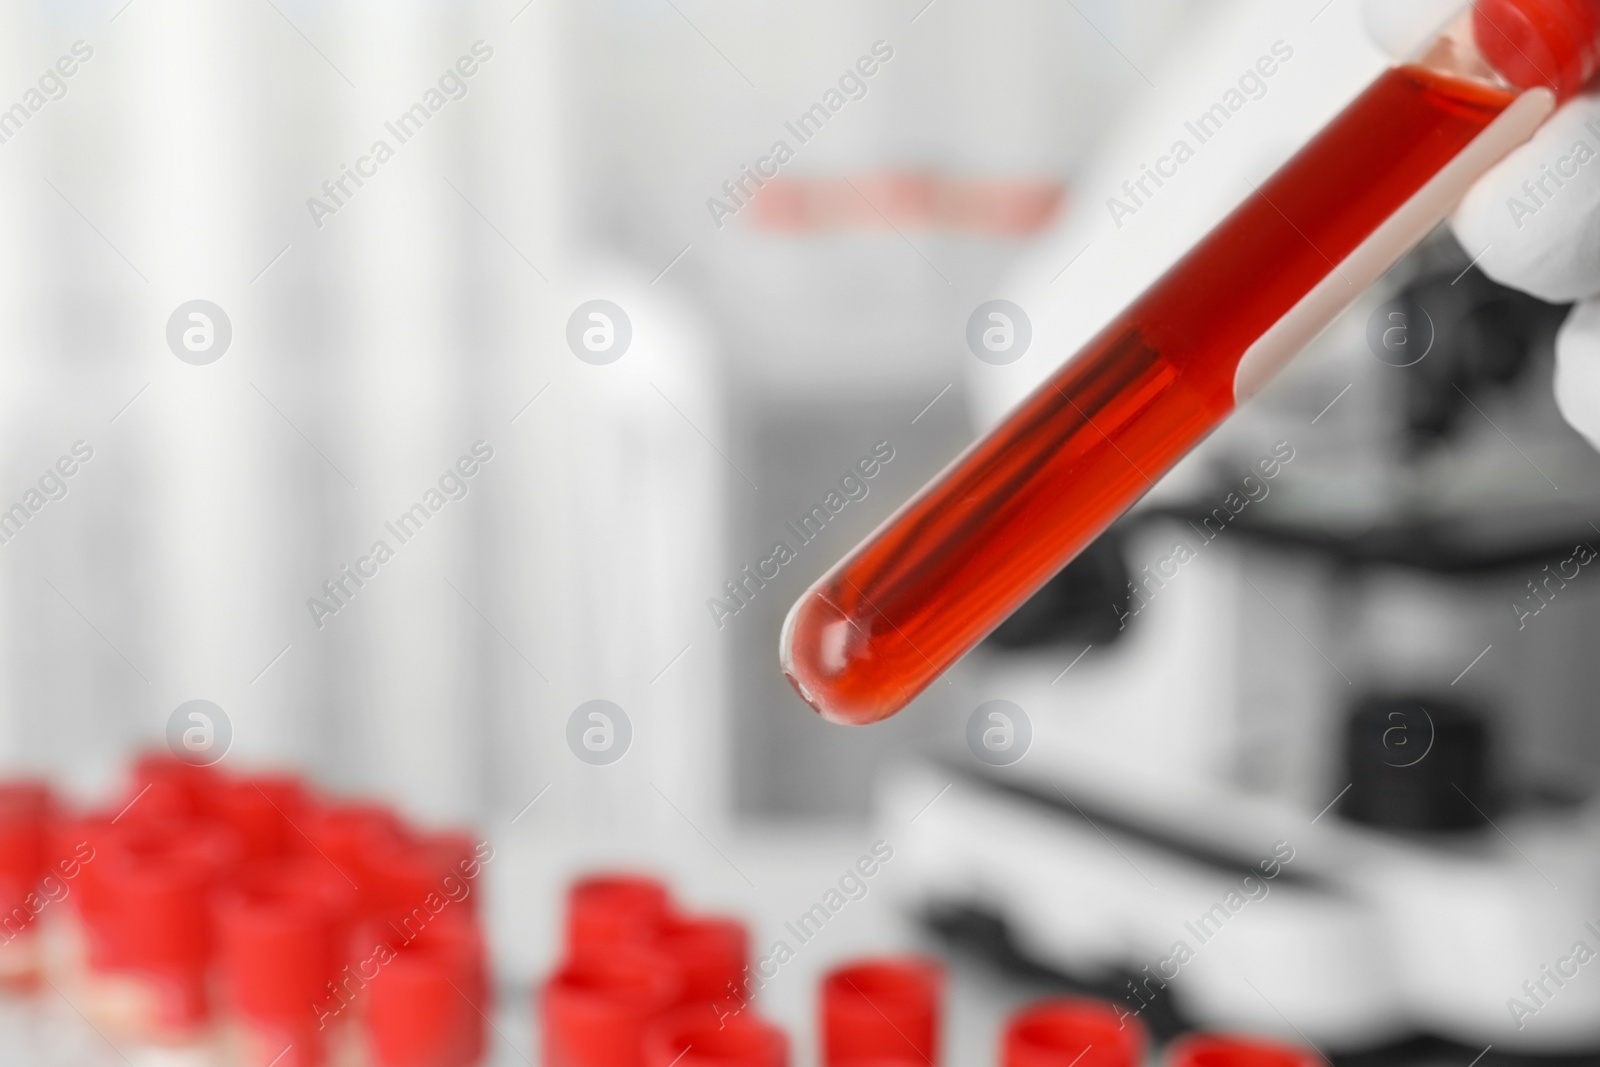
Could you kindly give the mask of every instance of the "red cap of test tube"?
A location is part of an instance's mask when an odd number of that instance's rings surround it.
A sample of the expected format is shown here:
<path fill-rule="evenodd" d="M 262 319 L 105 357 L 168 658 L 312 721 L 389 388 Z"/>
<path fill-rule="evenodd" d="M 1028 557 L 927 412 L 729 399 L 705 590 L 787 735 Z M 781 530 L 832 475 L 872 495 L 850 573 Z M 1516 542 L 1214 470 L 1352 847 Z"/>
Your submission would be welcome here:
<path fill-rule="evenodd" d="M 1217 1034 L 1197 1033 L 1181 1037 L 1170 1046 L 1168 1057 L 1169 1067 L 1324 1067 L 1324 1060 L 1313 1051 L 1295 1045 L 1260 1039 Z"/>
<path fill-rule="evenodd" d="M 143 822 L 201 817 L 210 814 L 211 801 L 219 783 L 219 775 L 211 767 L 189 764 L 168 753 L 148 753 L 135 760 L 131 792 L 115 814 L 118 823 Z"/>
<path fill-rule="evenodd" d="M 311 854 L 323 857 L 360 890 L 359 911 L 365 915 L 373 914 L 383 908 L 383 892 L 370 867 L 373 854 L 385 851 L 405 835 L 398 815 L 388 807 L 366 802 L 349 802 L 314 808 L 308 812 L 299 836 Z"/>
<path fill-rule="evenodd" d="M 281 856 L 304 841 L 295 827 L 303 823 L 311 800 L 303 781 L 294 775 L 263 775 L 219 781 L 209 798 L 209 808 L 213 815 L 233 828 L 238 835 L 247 861 Z"/>
<path fill-rule="evenodd" d="M 918 958 L 880 958 L 857 961 L 829 972 L 822 982 L 821 1006 L 824 1067 L 840 1067 L 849 1060 L 880 1057 L 914 1059 L 925 1064 L 939 1063 L 939 1032 L 942 971 L 934 961 Z"/>
<path fill-rule="evenodd" d="M 577 959 L 597 949 L 606 950 L 625 944 L 641 945 L 653 942 L 665 927 L 671 910 L 670 894 L 664 884 L 652 878 L 629 874 L 610 873 L 590 876 L 575 882 L 569 890 L 567 905 L 567 945 L 569 957 Z"/>
<path fill-rule="evenodd" d="M 353 944 L 378 954 L 360 953 L 363 961 L 358 966 L 374 973 L 364 992 L 363 1024 L 373 1067 L 473 1067 L 485 1058 L 485 1017 L 491 1013 L 486 956 L 481 930 L 464 912 L 445 910 L 419 930 L 403 917 L 369 925 Z"/>
<path fill-rule="evenodd" d="M 1035 1003 L 1014 1014 L 1007 1023 L 1002 1040 L 1002 1067 L 1067 1067 L 1075 1063 L 1080 1067 L 1137 1067 L 1143 1060 L 1145 1041 L 1144 1028 L 1135 1020 L 1123 1020 L 1115 1008 L 1102 1001 L 1083 998 L 1058 998 Z"/>
<path fill-rule="evenodd" d="M 744 925 L 735 919 L 713 916 L 672 917 L 665 919 L 655 944 L 657 948 L 677 963 L 683 975 L 683 1000 L 703 1008 L 706 1003 L 746 997 L 743 988 L 748 956 L 748 934 Z"/>
<path fill-rule="evenodd" d="M 1473 13 L 1474 38 L 1480 52 L 1493 69 L 1519 88 L 1549 87 L 1561 101 L 1577 93 L 1600 72 L 1600 0 L 1476 0 Z"/>
<path fill-rule="evenodd" d="M 672 959 L 656 950 L 634 945 L 621 945 L 603 952 L 595 951 L 574 958 L 550 977 L 541 992 L 543 1067 L 643 1067 L 643 1036 L 648 1025 L 668 1009 L 680 1003 L 683 979 Z"/>
<path fill-rule="evenodd" d="M 356 893 L 325 861 L 299 857 L 256 864 L 218 898 L 215 906 L 218 968 L 229 1013 L 237 1017 L 249 1043 L 248 1062 L 266 1064 L 283 1054 L 276 1067 L 316 1067 L 326 1061 L 325 1027 L 313 1008 L 328 999 L 327 984 L 334 976 Z"/>
<path fill-rule="evenodd" d="M 643 1040 L 643 1067 L 748 1067 L 788 1067 L 788 1037 L 777 1027 L 749 1011 L 721 1019 L 699 1007 L 684 1007 L 667 1014 L 650 1025 Z"/>

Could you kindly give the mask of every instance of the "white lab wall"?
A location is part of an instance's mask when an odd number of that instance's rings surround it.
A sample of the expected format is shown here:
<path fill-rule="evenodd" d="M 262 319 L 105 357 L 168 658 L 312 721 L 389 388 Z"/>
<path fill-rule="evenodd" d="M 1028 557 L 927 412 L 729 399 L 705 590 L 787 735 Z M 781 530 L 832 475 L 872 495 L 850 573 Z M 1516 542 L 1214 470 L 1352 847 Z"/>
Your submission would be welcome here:
<path fill-rule="evenodd" d="M 82 38 L 95 56 L 0 152 L 0 186 L 20 209 L 0 219 L 7 388 L 0 409 L 7 505 L 80 437 L 95 449 L 62 500 L 49 503 L 0 554 L 8 594 L 0 638 L 0 757 L 8 766 L 49 768 L 87 794 L 107 791 L 132 751 L 160 744 L 168 714 L 185 699 L 215 700 L 232 722 L 234 764 L 307 766 L 330 786 L 382 794 L 426 822 L 508 818 L 548 784 L 550 809 L 613 826 L 661 790 L 699 819 L 720 805 L 717 726 L 723 714 L 719 650 L 699 637 L 727 478 L 715 347 L 678 293 L 616 260 L 596 259 L 556 195 L 574 155 L 556 100 L 559 8 L 283 4 L 245 11 L 180 1 L 88 14 L 26 8 L 0 38 L 9 70 L 42 70 Z M 602 695 L 633 715 L 638 749 L 613 768 L 587 768 L 565 749 L 564 721 L 576 704 Z M 609 368 L 582 365 L 565 346 L 566 315 L 595 294 L 621 302 L 634 319 L 633 351 Z M 196 296 L 219 303 L 232 322 L 232 347 L 217 363 L 192 367 L 168 352 L 163 330 L 173 307 Z M 495 51 L 454 98 L 403 146 L 385 128 L 479 40 Z M 386 528 L 480 440 L 495 456 L 403 546 Z M 383 136 L 395 156 L 319 225 L 305 203 Z M 381 538 L 396 554 L 339 606 L 323 589 Z M 306 601 L 314 596 L 339 611 L 316 620 Z"/>
<path fill-rule="evenodd" d="M 143 518 L 153 578 L 150 622 L 109 641 L 133 640 L 129 656 L 150 679 L 139 719 L 144 729 L 164 727 L 169 706 L 197 697 L 221 704 L 234 720 L 240 756 L 294 758 L 294 716 L 271 715 L 248 684 L 281 647 L 286 555 L 299 540 L 279 525 L 304 504 L 307 487 L 282 434 L 293 432 L 263 398 L 297 409 L 295 392 L 284 394 L 272 353 L 251 339 L 251 325 L 272 311 L 248 284 L 264 235 L 252 208 L 266 190 L 260 179 L 270 158 L 250 132 L 261 126 L 261 98 L 245 88 L 262 75 L 265 57 L 243 46 L 250 28 L 212 4 L 170 4 L 117 24 L 124 38 L 100 46 L 132 83 L 117 99 L 118 117 L 133 133 L 118 166 L 128 180 L 84 195 L 149 282 L 127 279 L 137 301 L 133 326 L 143 343 L 117 345 L 147 370 L 150 387 L 124 415 L 154 475 Z M 197 297 L 223 306 L 233 323 L 234 338 L 221 362 L 205 368 L 181 363 L 166 349 L 165 332 L 170 309 Z M 85 589 L 89 617 L 106 600 Z"/>

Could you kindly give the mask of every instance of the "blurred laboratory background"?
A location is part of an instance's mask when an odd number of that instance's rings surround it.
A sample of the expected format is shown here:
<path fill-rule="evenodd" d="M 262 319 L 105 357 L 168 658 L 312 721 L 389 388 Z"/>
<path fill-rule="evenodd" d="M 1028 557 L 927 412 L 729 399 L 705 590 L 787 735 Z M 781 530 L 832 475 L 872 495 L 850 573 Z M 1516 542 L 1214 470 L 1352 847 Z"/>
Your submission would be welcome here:
<path fill-rule="evenodd" d="M 1494 284 L 1443 228 L 1010 622 L 900 716 L 866 728 L 826 724 L 792 692 L 776 666 L 780 624 L 795 597 L 1170 263 L 1390 61 L 1367 37 L 1360 0 L 829 0 L 791 6 L 701 0 L 19 0 L 0 16 L 0 770 L 50 785 L 57 819 L 125 815 L 187 759 L 235 782 L 297 775 L 329 805 L 371 805 L 407 835 L 481 841 L 482 1049 L 449 1064 L 556 1062 L 538 1021 L 585 900 L 568 887 L 593 871 L 659 878 L 686 910 L 744 921 L 759 1013 L 788 1032 L 791 1062 L 840 1064 L 817 1032 L 821 977 L 847 960 L 910 953 L 943 967 L 942 1062 L 996 1063 L 1007 1014 L 1040 996 L 1098 996 L 1151 1036 L 1148 1057 L 1195 1029 L 1251 1034 L 1350 1064 L 1600 1062 L 1600 856 L 1598 659 L 1600 456 L 1561 420 L 1551 396 L 1552 338 L 1564 311 Z M 118 1063 L 151 1034 L 105 1021 L 48 982 L 0 1016 L 35 1062 Z M 999 365 L 969 344 L 969 318 L 994 299 L 1021 310 L 1032 337 Z M 1129 187 L 1227 92 L 1246 103 L 1163 184 Z M 1195 1067 L 1300 1063 L 1286 1058 L 1189 1051 Z M 64 1038 L 87 1015 L 104 1034 Z"/>

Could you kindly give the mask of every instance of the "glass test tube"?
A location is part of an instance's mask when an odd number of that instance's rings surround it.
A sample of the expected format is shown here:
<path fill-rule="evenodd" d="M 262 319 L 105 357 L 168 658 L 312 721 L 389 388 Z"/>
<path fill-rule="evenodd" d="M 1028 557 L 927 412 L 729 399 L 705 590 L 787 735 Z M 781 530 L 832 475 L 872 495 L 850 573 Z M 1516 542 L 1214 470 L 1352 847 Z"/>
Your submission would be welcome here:
<path fill-rule="evenodd" d="M 1049 580 L 1447 215 L 1476 179 L 1521 142 L 1600 69 L 1600 0 L 1478 0 L 1410 60 L 1388 69 L 1080 351 L 807 591 L 787 614 L 779 646 L 783 670 L 801 697 L 830 721 L 854 724 L 876 722 L 900 710 Z"/>

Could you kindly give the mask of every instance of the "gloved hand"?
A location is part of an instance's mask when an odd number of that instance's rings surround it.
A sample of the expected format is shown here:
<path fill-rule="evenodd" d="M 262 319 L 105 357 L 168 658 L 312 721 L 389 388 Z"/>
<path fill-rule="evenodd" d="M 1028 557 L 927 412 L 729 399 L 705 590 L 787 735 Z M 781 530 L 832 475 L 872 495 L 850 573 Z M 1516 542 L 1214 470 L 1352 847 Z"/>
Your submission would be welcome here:
<path fill-rule="evenodd" d="M 1600 88 L 1594 87 L 1564 104 L 1533 136 L 1482 177 L 1468 193 L 1450 221 L 1458 240 L 1485 273 L 1499 282 L 1552 302 L 1578 302 L 1557 335 L 1555 386 L 1557 404 L 1566 420 L 1600 450 Z M 1368 30 L 1379 45 L 1397 57 L 1406 55 L 1462 5 L 1460 0 L 1366 0 L 1365 13 Z"/>

